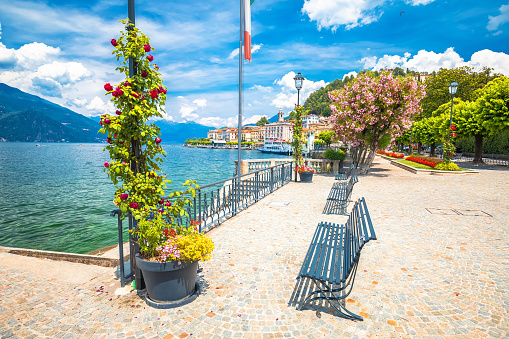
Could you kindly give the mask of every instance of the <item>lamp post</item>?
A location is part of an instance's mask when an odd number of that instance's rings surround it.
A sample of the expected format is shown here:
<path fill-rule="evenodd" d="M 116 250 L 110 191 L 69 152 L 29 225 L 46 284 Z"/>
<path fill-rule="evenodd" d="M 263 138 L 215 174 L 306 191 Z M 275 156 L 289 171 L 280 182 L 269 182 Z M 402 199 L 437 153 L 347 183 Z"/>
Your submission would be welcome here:
<path fill-rule="evenodd" d="M 449 92 L 451 95 L 451 108 L 450 119 L 450 123 L 449 130 L 451 129 L 452 125 L 453 106 L 453 99 L 455 94 L 456 94 L 459 84 L 454 81 L 449 85 Z"/>
<path fill-rule="evenodd" d="M 300 72 L 298 72 L 294 79 L 295 81 L 295 86 L 298 92 L 298 97 L 297 106 L 299 106 L 299 99 L 300 91 L 302 88 L 303 82 L 305 79 Z"/>

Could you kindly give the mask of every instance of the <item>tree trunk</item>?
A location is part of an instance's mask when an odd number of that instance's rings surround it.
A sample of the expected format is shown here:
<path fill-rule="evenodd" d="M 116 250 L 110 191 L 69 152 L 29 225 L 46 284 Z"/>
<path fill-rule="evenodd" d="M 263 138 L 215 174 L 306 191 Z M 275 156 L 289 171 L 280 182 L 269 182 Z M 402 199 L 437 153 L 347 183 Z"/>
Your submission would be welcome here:
<path fill-rule="evenodd" d="M 418 148 L 417 152 L 420 156 L 421 155 L 422 143 L 420 142 L 418 142 Z"/>
<path fill-rule="evenodd" d="M 368 156 L 366 160 L 363 164 L 361 168 L 361 174 L 367 174 L 372 163 L 375 157 L 376 151 L 378 148 L 380 143 L 378 139 L 379 138 L 374 138 L 374 139 L 370 146 L 370 151 Z"/>
<path fill-rule="evenodd" d="M 432 142 L 431 146 L 430 155 L 431 157 L 435 157 L 436 146 L 435 142 Z"/>
<path fill-rule="evenodd" d="M 483 139 L 483 135 L 481 134 L 477 134 L 473 137 L 475 137 L 475 152 L 473 162 L 475 164 L 484 163 L 482 159 L 482 153 Z"/>
<path fill-rule="evenodd" d="M 356 168 L 362 168 L 362 167 L 364 163 L 365 158 L 367 150 L 367 147 L 365 146 L 363 146 L 362 149 L 360 156 L 358 160 Z"/>

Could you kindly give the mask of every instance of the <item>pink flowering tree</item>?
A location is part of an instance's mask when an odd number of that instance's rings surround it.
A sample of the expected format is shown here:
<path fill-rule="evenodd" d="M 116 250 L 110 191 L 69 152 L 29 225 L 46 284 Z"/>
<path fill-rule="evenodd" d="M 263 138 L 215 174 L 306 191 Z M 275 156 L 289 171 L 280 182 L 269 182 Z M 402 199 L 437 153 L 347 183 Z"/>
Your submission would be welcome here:
<path fill-rule="evenodd" d="M 410 128 L 414 116 L 421 111 L 419 103 L 425 94 L 425 86 L 416 82 L 412 77 L 396 77 L 389 71 L 384 71 L 378 77 L 369 71 L 360 75 L 355 79 L 340 89 L 329 92 L 329 97 L 332 102 L 331 107 L 335 121 L 334 125 L 335 139 L 345 142 L 350 142 L 352 146 L 357 147 L 357 164 L 362 173 L 367 173 L 373 161 L 376 152 L 380 145 L 380 140 L 388 135 L 393 139 L 397 137 Z"/>

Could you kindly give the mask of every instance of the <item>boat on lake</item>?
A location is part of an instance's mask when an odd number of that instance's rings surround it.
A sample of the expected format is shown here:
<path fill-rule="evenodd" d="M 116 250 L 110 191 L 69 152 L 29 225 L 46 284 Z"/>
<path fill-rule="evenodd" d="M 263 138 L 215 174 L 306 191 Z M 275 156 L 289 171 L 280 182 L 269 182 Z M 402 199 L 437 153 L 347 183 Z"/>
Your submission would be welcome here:
<path fill-rule="evenodd" d="M 265 140 L 264 147 L 257 150 L 263 153 L 267 153 L 283 155 L 290 155 L 292 154 L 291 145 L 284 140 L 280 139 L 266 138 Z"/>

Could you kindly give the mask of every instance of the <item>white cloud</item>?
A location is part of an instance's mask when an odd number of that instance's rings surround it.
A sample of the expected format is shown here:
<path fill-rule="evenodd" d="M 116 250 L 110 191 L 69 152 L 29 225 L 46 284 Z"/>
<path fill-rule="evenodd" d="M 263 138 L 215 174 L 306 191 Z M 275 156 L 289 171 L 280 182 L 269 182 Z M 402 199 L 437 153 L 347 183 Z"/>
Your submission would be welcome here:
<path fill-rule="evenodd" d="M 259 90 L 257 91 L 268 93 L 273 91 L 273 88 L 269 86 L 254 85 L 249 89 Z"/>
<path fill-rule="evenodd" d="M 368 57 L 362 58 L 359 62 L 364 63 L 364 68 L 367 69 L 377 70 L 385 68 L 391 68 L 400 67 L 404 69 L 408 68 L 412 70 L 428 72 L 438 71 L 442 68 L 452 68 L 464 66 L 469 66 L 478 70 L 485 66 L 493 68 L 495 72 L 499 72 L 505 75 L 509 75 L 509 55 L 501 52 L 495 52 L 486 49 L 476 52 L 472 55 L 471 60 L 467 62 L 455 51 L 452 46 L 442 53 L 437 53 L 430 51 L 422 50 L 412 57 L 410 53 L 406 53 L 402 56 L 394 55 L 385 55 L 379 59 L 375 57 Z"/>
<path fill-rule="evenodd" d="M 207 99 L 197 99 L 192 102 L 194 103 L 199 107 L 206 107 L 207 105 Z"/>
<path fill-rule="evenodd" d="M 199 118 L 199 115 L 192 112 L 195 112 L 197 108 L 188 104 L 184 104 L 182 105 L 181 106 L 179 112 L 180 113 L 182 118 L 186 120 L 195 120 Z"/>
<path fill-rule="evenodd" d="M 72 100 L 72 105 L 73 105 L 77 107 L 84 107 L 87 103 L 88 102 L 87 99 L 84 99 L 76 98 Z"/>
<path fill-rule="evenodd" d="M 260 48 L 264 45 L 262 44 L 256 44 L 251 46 L 251 53 L 253 54 L 260 50 Z M 238 56 L 239 52 L 239 48 L 237 48 L 231 52 L 227 58 L 228 59 L 232 59 L 237 56 Z"/>
<path fill-rule="evenodd" d="M 408 0 L 410 1 L 405 0 L 405 3 L 410 4 L 414 6 L 421 5 L 426 5 L 435 1 L 436 0 Z"/>
<path fill-rule="evenodd" d="M 111 113 L 115 111 L 115 108 L 111 101 L 104 102 L 102 99 L 97 96 L 96 95 L 86 107 L 92 114 L 92 116 L 97 116 L 106 113 L 113 114 Z"/>
<path fill-rule="evenodd" d="M 383 13 L 380 8 L 386 0 L 305 0 L 304 4 L 301 11 L 309 16 L 311 21 L 316 21 L 318 25 L 318 29 L 325 28 L 331 28 L 334 32 L 339 26 L 344 26 L 348 30 L 358 26 L 366 25 L 378 20 Z"/>
<path fill-rule="evenodd" d="M 263 117 L 270 118 L 266 115 L 254 115 L 250 117 L 245 119 L 243 122 L 243 125 L 251 124 L 255 124 L 257 122 Z"/>
<path fill-rule="evenodd" d="M 293 109 L 297 103 L 297 91 L 295 87 L 295 83 L 294 78 L 296 73 L 292 71 L 285 75 L 280 79 L 274 81 L 275 84 L 281 87 L 281 90 L 272 101 L 272 106 L 276 107 L 287 108 Z M 308 80 L 304 80 L 302 88 L 300 91 L 300 98 L 298 99 L 302 105 L 310 94 L 318 89 L 327 85 L 327 83 L 323 80 L 315 82 Z"/>
<path fill-rule="evenodd" d="M 52 58 L 56 56 L 61 52 L 59 47 L 56 48 L 51 46 L 48 46 L 43 43 L 34 42 L 32 43 L 23 45 L 17 50 L 15 50 L 15 54 L 17 59 L 17 63 L 21 66 L 25 68 L 32 69 L 40 65 L 48 62 Z"/>
<path fill-rule="evenodd" d="M 222 60 L 216 57 L 212 57 L 211 59 L 210 57 L 210 62 L 213 63 L 221 64 L 222 62 Z"/>
<path fill-rule="evenodd" d="M 471 58 L 469 65 L 477 69 L 487 66 L 493 68 L 495 72 L 499 72 L 509 77 L 509 55 L 501 52 L 494 52 L 490 50 L 485 49 L 474 53 Z"/>
<path fill-rule="evenodd" d="M 46 78 L 50 78 L 55 80 L 62 84 L 72 83 L 80 80 L 90 75 L 90 73 L 81 63 L 75 62 L 70 62 L 64 63 L 55 61 L 50 64 L 46 64 L 39 67 L 37 73 L 38 75 Z"/>
<path fill-rule="evenodd" d="M 500 10 L 500 14 L 497 16 L 488 16 L 489 20 L 488 24 L 487 25 L 487 30 L 492 31 L 497 30 L 499 26 L 504 24 L 505 23 L 509 22 L 509 4 L 507 5 L 502 5 L 499 10 Z"/>
<path fill-rule="evenodd" d="M 311 21 L 317 21 L 319 31 L 323 28 L 330 29 L 334 32 L 341 26 L 345 26 L 345 29 L 348 30 L 375 22 L 384 14 L 381 8 L 386 2 L 392 2 L 387 0 L 305 0 L 301 12 L 308 15 Z M 426 5 L 436 0 L 405 0 L 405 3 L 413 6 L 422 5 Z"/>
<path fill-rule="evenodd" d="M 216 128 L 221 127 L 227 126 L 230 127 L 234 127 L 238 126 L 238 118 L 236 117 L 223 118 L 219 117 L 206 117 L 198 120 L 197 122 L 202 125 L 216 127 Z"/>
<path fill-rule="evenodd" d="M 353 75 L 355 77 L 356 77 L 358 73 L 354 71 L 352 71 L 344 75 L 342 79 L 344 80 L 346 77 L 349 77 Z"/>

